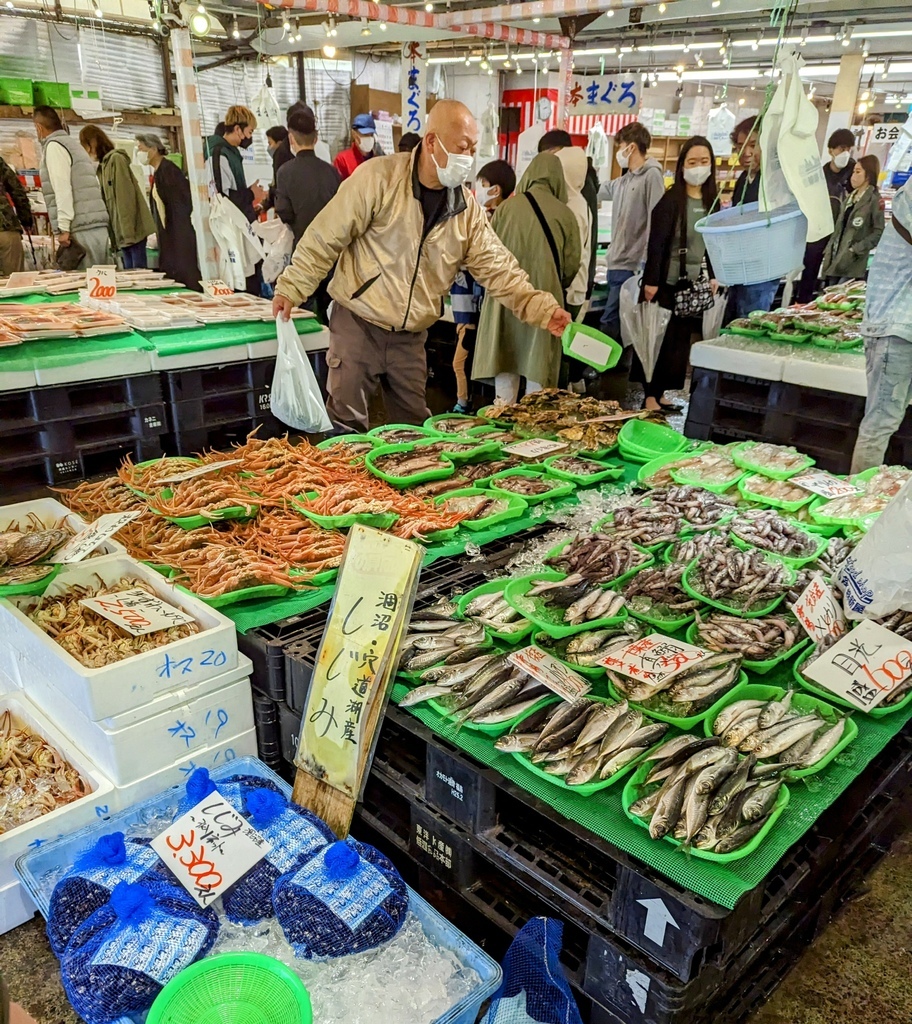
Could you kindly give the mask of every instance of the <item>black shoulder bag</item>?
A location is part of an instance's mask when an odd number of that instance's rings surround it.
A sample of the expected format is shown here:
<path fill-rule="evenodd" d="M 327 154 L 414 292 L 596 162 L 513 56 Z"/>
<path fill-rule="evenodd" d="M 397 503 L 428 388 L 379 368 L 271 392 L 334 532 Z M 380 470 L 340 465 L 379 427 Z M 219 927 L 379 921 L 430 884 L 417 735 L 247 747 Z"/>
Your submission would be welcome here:
<path fill-rule="evenodd" d="M 714 298 L 709 281 L 702 266 L 699 279 L 693 282 L 688 278 L 686 265 L 687 245 L 687 212 L 685 204 L 681 219 L 679 243 L 679 279 L 675 286 L 674 299 L 674 314 L 680 318 L 692 318 L 700 316 L 714 305 Z"/>
<path fill-rule="evenodd" d="M 558 251 L 554 237 L 541 209 L 531 192 L 523 193 L 529 202 L 543 230 L 551 252 L 561 287 L 562 305 L 566 305 L 566 291 L 563 286 L 563 280 L 560 259 Z"/>

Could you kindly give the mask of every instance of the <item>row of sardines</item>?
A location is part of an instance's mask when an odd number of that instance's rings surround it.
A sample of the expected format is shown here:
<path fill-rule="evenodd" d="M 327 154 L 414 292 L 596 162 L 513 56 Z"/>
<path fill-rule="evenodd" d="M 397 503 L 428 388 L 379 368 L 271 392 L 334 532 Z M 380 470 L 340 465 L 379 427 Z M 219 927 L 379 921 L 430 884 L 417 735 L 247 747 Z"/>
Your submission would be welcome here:
<path fill-rule="evenodd" d="M 724 465 L 743 475 L 728 451 L 705 448 L 665 458 L 665 467 L 644 464 L 640 485 L 606 517 L 569 536 L 557 530 L 539 570 L 493 580 L 464 594 L 450 594 L 415 610 L 401 653 L 396 697 L 404 708 L 430 707 L 457 728 L 488 736 L 493 746 L 548 783 L 586 797 L 621 782 L 623 811 L 657 842 L 679 845 L 696 857 L 727 862 L 754 852 L 788 808 L 790 782 L 824 771 L 857 737 L 859 728 L 850 707 L 803 675 L 802 669 L 819 654 L 791 609 L 814 576 L 830 583 L 864 530 L 816 523 L 791 511 L 747 502 L 736 486 L 704 488 L 697 478 L 704 471 L 715 485 Z M 619 653 L 639 639 L 656 634 L 700 646 L 708 656 L 658 680 L 634 677 L 617 668 Z M 534 668 L 544 653 L 590 687 L 582 696 L 561 698 Z M 911 474 L 902 468 L 884 467 L 861 482 L 889 500 Z M 780 470 L 807 461 L 795 451 L 764 444 L 754 457 Z M 879 713 L 894 713 L 912 700 L 912 683 L 894 692 Z M 881 621 L 899 634 L 912 633 L 912 614 L 899 612 Z M 673 470 L 689 460 L 690 483 L 680 483 Z M 775 668 L 776 686 L 764 681 Z"/>

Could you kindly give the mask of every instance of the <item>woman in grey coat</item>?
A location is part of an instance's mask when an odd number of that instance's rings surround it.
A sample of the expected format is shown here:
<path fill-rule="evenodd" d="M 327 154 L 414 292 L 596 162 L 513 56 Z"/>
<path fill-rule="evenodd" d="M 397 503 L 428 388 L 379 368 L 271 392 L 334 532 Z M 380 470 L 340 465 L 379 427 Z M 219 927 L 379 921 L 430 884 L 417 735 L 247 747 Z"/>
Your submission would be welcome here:
<path fill-rule="evenodd" d="M 884 217 L 881 198 L 877 187 L 880 165 L 877 156 L 867 155 L 857 161 L 850 180 L 852 190 L 844 199 L 835 223 L 834 231 L 825 250 L 822 273 L 828 288 L 844 282 L 865 277 L 870 253 L 876 246 L 884 230 Z"/>

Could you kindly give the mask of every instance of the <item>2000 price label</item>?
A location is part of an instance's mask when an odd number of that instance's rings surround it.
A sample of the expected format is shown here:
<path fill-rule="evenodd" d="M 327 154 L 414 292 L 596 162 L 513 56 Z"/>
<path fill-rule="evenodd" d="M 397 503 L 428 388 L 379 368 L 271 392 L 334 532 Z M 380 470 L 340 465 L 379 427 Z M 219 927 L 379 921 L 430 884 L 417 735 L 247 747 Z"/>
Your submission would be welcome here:
<path fill-rule="evenodd" d="M 95 266 L 86 271 L 88 298 L 99 299 L 110 299 L 116 295 L 116 268 L 112 266 Z"/>

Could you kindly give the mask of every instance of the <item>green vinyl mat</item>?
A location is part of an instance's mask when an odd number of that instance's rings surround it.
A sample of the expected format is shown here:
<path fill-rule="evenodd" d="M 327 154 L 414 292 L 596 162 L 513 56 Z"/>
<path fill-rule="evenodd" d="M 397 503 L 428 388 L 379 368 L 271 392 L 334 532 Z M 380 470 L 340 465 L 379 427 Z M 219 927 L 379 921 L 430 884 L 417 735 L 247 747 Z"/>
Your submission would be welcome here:
<path fill-rule="evenodd" d="M 719 905 L 733 910 L 741 896 L 761 883 L 793 845 L 912 717 L 912 707 L 875 720 L 860 713 L 855 717 L 860 730 L 856 741 L 817 775 L 787 782 L 792 797 L 783 815 L 755 853 L 726 865 L 690 857 L 668 842 L 651 840 L 646 830 L 632 822 L 622 810 L 621 796 L 624 786 L 619 784 L 586 797 L 561 789 L 531 773 L 510 755 L 496 751 L 492 737 L 468 729 L 458 730 L 454 724 L 424 704 L 407 709 L 434 732 L 497 771 L 569 819 L 575 821 L 614 846 L 644 862 L 678 884 Z M 792 678 L 790 664 L 786 669 L 761 678 L 765 684 L 787 686 Z M 397 680 L 391 698 L 397 704 L 410 688 Z M 761 677 L 751 677 L 751 682 L 760 682 Z M 592 693 L 599 692 L 597 682 Z"/>
<path fill-rule="evenodd" d="M 214 324 L 164 331 L 138 332 L 160 356 L 167 356 L 271 340 L 276 338 L 276 328 L 273 320 L 223 324 Z M 301 318 L 292 321 L 299 334 L 316 333 L 323 327 L 316 318 Z"/>
<path fill-rule="evenodd" d="M 87 338 L 67 338 L 32 341 L 0 349 L 0 372 L 19 372 L 62 367 L 105 358 L 122 353 L 152 350 L 149 342 L 140 335 L 129 330 L 124 333 Z"/>

